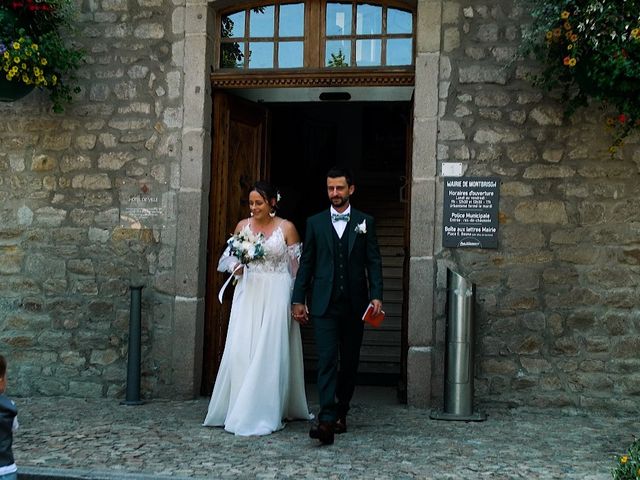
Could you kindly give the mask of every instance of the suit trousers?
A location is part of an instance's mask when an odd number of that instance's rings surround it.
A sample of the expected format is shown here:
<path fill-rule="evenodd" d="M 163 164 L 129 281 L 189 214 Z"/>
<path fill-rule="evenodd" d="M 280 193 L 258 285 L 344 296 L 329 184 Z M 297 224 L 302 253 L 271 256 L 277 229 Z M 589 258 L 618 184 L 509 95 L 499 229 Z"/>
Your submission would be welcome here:
<path fill-rule="evenodd" d="M 361 313 L 355 315 L 349 301 L 345 299 L 331 303 L 324 315 L 312 317 L 318 360 L 318 372 L 317 384 L 320 408 L 318 419 L 323 422 L 332 422 L 348 413 L 350 402 L 354 392 L 364 327 L 364 323 L 361 319 Z"/>

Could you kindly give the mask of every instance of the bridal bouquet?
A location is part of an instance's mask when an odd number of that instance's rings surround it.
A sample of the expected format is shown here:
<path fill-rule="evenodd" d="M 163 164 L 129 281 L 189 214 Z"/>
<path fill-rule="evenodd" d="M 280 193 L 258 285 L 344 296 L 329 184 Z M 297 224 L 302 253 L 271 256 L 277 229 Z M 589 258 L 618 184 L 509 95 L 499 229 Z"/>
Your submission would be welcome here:
<path fill-rule="evenodd" d="M 233 235 L 227 240 L 227 244 L 230 254 L 235 257 L 244 265 L 261 258 L 265 256 L 264 245 L 265 238 L 262 233 L 254 234 L 247 224 L 239 233 Z"/>
<path fill-rule="evenodd" d="M 218 266 L 218 271 L 229 271 L 231 274 L 220 290 L 218 296 L 220 303 L 222 303 L 223 294 L 226 288 L 232 280 L 236 284 L 237 278 L 235 274 L 242 266 L 246 266 L 252 261 L 264 258 L 265 254 L 264 246 L 265 240 L 264 234 L 260 233 L 256 234 L 251 231 L 247 224 L 241 231 L 231 236 L 227 241 L 227 247 Z M 231 257 L 237 259 L 239 264 L 234 261 L 230 262 Z"/>

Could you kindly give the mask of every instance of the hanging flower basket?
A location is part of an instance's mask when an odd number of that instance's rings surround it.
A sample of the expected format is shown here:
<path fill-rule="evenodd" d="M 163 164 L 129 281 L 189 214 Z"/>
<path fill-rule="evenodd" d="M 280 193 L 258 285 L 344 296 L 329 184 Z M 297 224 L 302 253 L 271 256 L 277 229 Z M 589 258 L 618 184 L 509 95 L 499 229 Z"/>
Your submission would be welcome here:
<path fill-rule="evenodd" d="M 60 112 L 64 110 L 63 104 L 72 101 L 72 92 L 77 92 L 80 88 L 69 85 L 74 79 L 73 74 L 79 67 L 83 58 L 83 52 L 69 43 L 66 37 L 71 31 L 71 22 L 75 12 L 73 0 L 0 0 L 0 101 L 14 101 L 24 96 L 36 87 L 48 91 L 55 112 Z"/>
<path fill-rule="evenodd" d="M 524 0 L 526 8 L 531 14 L 533 21 L 524 42 L 524 53 L 533 55 L 541 64 L 543 70 L 535 79 L 535 83 L 549 90 L 560 89 L 569 115 L 592 101 L 602 102 L 611 113 L 606 123 L 613 135 L 611 154 L 621 145 L 625 137 L 640 130 L 640 0 L 609 1 L 595 0 Z"/>
<path fill-rule="evenodd" d="M 13 81 L 8 81 L 4 76 L 0 76 L 0 102 L 12 102 L 20 99 L 30 93 L 35 87 L 32 85 L 27 85 L 21 82 Z"/>

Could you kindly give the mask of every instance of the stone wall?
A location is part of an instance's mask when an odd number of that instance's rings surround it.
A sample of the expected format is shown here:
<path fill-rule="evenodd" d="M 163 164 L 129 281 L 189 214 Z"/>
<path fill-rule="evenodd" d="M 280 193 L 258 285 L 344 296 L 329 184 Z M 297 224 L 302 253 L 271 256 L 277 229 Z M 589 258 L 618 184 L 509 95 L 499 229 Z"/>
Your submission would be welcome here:
<path fill-rule="evenodd" d="M 91 0 L 81 3 L 77 40 L 87 52 L 86 63 L 79 72 L 82 91 L 63 114 L 52 114 L 46 94 L 35 91 L 19 102 L 0 104 L 0 351 L 9 359 L 12 395 L 121 396 L 125 387 L 130 284 L 143 283 L 143 347 L 142 388 L 145 396 L 167 391 L 167 386 L 174 383 L 171 359 L 175 330 L 173 285 L 176 241 L 176 199 L 180 178 L 183 90 L 184 7 L 165 0 Z M 160 220 L 132 227 L 120 219 L 120 207 L 127 205 L 130 193 L 143 192 L 156 198 L 163 213 Z"/>
<path fill-rule="evenodd" d="M 452 267 L 477 284 L 476 396 L 480 403 L 570 408 L 638 410 L 640 395 L 640 309 L 637 302 L 640 279 L 640 150 L 636 136 L 613 159 L 609 154 L 604 112 L 594 107 L 569 119 L 563 118 L 563 107 L 552 97 L 532 88 L 526 76 L 536 68 L 529 60 L 514 60 L 527 18 L 511 0 L 442 3 L 439 127 L 437 147 L 437 161 L 463 161 L 468 176 L 498 176 L 501 180 L 499 249 L 495 250 L 449 249 L 439 247 L 435 328 L 438 364 L 433 384 L 442 384 L 442 355 L 444 340 L 445 267 Z M 442 184 L 440 180 L 436 215 L 441 216 Z M 436 404 L 441 390 L 433 391 Z"/>

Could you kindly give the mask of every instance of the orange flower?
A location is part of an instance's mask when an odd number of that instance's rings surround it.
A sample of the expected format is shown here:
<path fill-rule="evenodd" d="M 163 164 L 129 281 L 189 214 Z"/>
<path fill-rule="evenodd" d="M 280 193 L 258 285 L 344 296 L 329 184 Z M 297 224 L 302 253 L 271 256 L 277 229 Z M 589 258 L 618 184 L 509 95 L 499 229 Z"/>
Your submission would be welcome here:
<path fill-rule="evenodd" d="M 628 117 L 623 113 L 618 116 L 618 121 L 621 123 L 626 123 L 628 119 Z"/>
<path fill-rule="evenodd" d="M 571 30 L 572 27 L 570 23 L 568 22 L 564 22 L 563 26 L 565 30 Z"/>
<path fill-rule="evenodd" d="M 578 39 L 578 35 L 576 34 L 572 34 L 570 38 L 570 39 L 572 42 L 576 42 Z"/>
<path fill-rule="evenodd" d="M 552 32 L 553 36 L 557 38 L 558 37 L 560 37 L 561 33 L 561 29 L 559 28 L 555 28 Z"/>
<path fill-rule="evenodd" d="M 561 14 L 561 19 L 566 20 L 568 17 L 569 19 L 570 13 L 567 11 L 563 11 Z"/>
<path fill-rule="evenodd" d="M 609 117 L 608 119 L 607 117 L 606 124 L 609 126 L 613 126 L 615 124 L 615 120 L 613 118 Z"/>
<path fill-rule="evenodd" d="M 563 58 L 563 64 L 567 66 L 569 65 L 571 60 L 572 60 L 571 57 L 567 56 Z"/>

